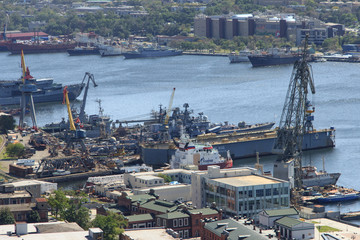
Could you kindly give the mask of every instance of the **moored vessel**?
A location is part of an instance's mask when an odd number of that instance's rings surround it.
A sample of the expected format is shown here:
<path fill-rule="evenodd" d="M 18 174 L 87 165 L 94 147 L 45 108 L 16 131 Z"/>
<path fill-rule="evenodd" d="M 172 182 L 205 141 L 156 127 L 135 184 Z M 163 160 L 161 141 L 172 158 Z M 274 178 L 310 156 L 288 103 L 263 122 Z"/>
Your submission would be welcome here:
<path fill-rule="evenodd" d="M 36 43 L 38 42 L 23 43 L 11 42 L 3 43 L 3 45 L 7 47 L 11 54 L 20 54 L 23 49 L 24 54 L 45 53 L 49 53 L 64 52 L 68 49 L 74 48 L 76 45 L 76 43 L 71 41 L 65 41 L 63 42 L 48 42 Z"/>
<path fill-rule="evenodd" d="M 269 66 L 274 65 L 293 64 L 302 57 L 301 56 L 300 54 L 295 54 L 288 51 L 281 51 L 278 49 L 271 49 L 271 51 L 260 54 L 249 55 L 248 57 L 253 67 Z"/>
<path fill-rule="evenodd" d="M 67 49 L 68 54 L 71 56 L 89 55 L 98 55 L 100 54 L 99 49 L 98 47 L 76 47 L 72 49 Z"/>
<path fill-rule="evenodd" d="M 317 198 L 314 201 L 318 203 L 334 203 L 347 201 L 351 201 L 358 200 L 360 197 L 359 193 L 351 192 L 353 193 L 341 193 L 337 192 L 339 193 L 332 194 L 325 196 Z"/>
<path fill-rule="evenodd" d="M 318 172 L 315 166 L 307 166 L 302 168 L 303 172 L 302 178 L 302 182 L 303 186 L 308 187 L 316 186 L 323 187 L 327 185 L 335 185 L 341 174 L 339 173 L 328 173 L 324 171 L 322 171 Z"/>
<path fill-rule="evenodd" d="M 228 55 L 230 62 L 230 63 L 234 63 L 249 62 L 249 60 L 248 56 L 251 55 L 251 52 L 246 50 L 242 50 L 244 51 L 239 51 L 239 53 L 233 52 Z"/>
<path fill-rule="evenodd" d="M 182 54 L 182 51 L 168 48 L 164 48 L 146 47 L 141 47 L 136 50 L 123 53 L 125 59 L 142 58 L 149 58 L 160 57 L 177 56 Z"/>
<path fill-rule="evenodd" d="M 42 79 L 32 79 L 33 83 L 36 87 L 36 91 L 33 92 L 32 95 L 34 103 L 56 102 L 55 101 L 61 102 L 63 98 L 63 90 L 64 88 L 62 84 L 58 84 L 54 83 L 52 78 L 46 78 Z M 0 106 L 11 105 L 19 105 L 22 96 L 22 92 L 20 90 L 20 85 L 24 82 L 20 79 L 16 80 L 0 80 Z M 79 84 L 68 85 L 69 97 L 70 101 L 76 99 L 81 93 L 85 85 L 83 82 Z"/>
<path fill-rule="evenodd" d="M 229 152 L 227 152 L 226 157 L 222 157 L 217 150 L 213 148 L 210 144 L 206 143 L 207 144 L 199 144 L 190 140 L 189 137 L 185 135 L 182 135 L 178 144 L 178 148 L 170 161 L 171 168 L 175 169 L 180 168 L 184 168 L 194 166 L 199 170 L 207 170 L 207 167 L 214 165 L 220 166 L 220 168 L 230 168 L 233 166 L 233 162 L 230 156 Z"/>

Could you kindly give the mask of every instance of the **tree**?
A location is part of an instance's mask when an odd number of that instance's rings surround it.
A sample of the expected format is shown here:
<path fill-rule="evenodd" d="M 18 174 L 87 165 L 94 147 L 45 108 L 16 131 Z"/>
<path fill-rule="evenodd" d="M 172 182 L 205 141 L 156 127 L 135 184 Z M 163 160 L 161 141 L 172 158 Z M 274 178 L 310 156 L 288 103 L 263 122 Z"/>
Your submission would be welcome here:
<path fill-rule="evenodd" d="M 38 212 L 34 210 L 32 210 L 28 216 L 27 218 L 27 222 L 30 223 L 35 223 L 40 222 L 40 217 Z"/>
<path fill-rule="evenodd" d="M 163 178 L 166 183 L 173 181 L 172 180 L 170 176 L 160 173 L 159 172 L 158 177 L 159 177 Z"/>
<path fill-rule="evenodd" d="M 62 219 L 64 216 L 65 211 L 68 207 L 69 205 L 69 201 L 64 192 L 60 189 L 54 191 L 54 194 L 49 197 L 48 202 L 51 207 L 55 212 L 55 219 L 56 217 L 57 219 L 59 212 Z"/>
<path fill-rule="evenodd" d="M 86 230 L 89 226 L 90 222 L 90 218 L 89 211 L 86 207 L 82 207 L 81 204 L 77 204 L 73 202 L 69 206 L 65 211 L 64 216 L 65 220 L 69 222 L 75 222 L 81 227 Z"/>
<path fill-rule="evenodd" d="M 16 144 L 11 143 L 7 145 L 6 150 L 6 154 L 11 157 L 19 157 L 23 156 L 24 152 L 24 146 L 20 143 L 14 143 Z"/>
<path fill-rule="evenodd" d="M 13 215 L 8 207 L 2 207 L 0 210 L 0 225 L 12 224 L 15 223 L 15 220 Z"/>
<path fill-rule="evenodd" d="M 15 121 L 13 117 L 12 116 L 8 116 L 5 115 L 1 116 L 0 117 L 0 133 L 6 134 L 5 133 L 9 130 L 13 130 L 15 127 Z"/>
<path fill-rule="evenodd" d="M 92 225 L 93 227 L 97 227 L 103 230 L 104 236 L 104 240 L 114 240 L 119 238 L 119 234 L 123 232 L 123 228 L 126 226 L 126 222 L 122 216 L 115 213 L 110 212 L 107 216 L 101 215 L 97 215 L 95 219 L 93 220 Z"/>

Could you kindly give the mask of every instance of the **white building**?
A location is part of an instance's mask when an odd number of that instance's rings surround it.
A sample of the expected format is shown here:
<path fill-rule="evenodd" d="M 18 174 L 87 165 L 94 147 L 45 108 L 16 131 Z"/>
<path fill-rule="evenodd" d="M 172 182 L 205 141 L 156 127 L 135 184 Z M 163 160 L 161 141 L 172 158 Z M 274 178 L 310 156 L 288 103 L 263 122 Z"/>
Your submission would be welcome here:
<path fill-rule="evenodd" d="M 277 230 L 279 231 L 282 238 L 287 239 L 314 239 L 314 224 L 301 221 L 300 220 L 289 217 L 284 217 L 275 221 L 275 225 Z"/>
<path fill-rule="evenodd" d="M 272 227 L 274 226 L 274 222 L 279 219 L 286 216 L 289 217 L 296 219 L 300 218 L 299 217 L 299 214 L 297 210 L 295 208 L 291 207 L 291 208 L 280 209 L 270 210 L 264 210 L 259 213 L 259 221 L 260 225 L 267 227 L 267 228 Z"/>

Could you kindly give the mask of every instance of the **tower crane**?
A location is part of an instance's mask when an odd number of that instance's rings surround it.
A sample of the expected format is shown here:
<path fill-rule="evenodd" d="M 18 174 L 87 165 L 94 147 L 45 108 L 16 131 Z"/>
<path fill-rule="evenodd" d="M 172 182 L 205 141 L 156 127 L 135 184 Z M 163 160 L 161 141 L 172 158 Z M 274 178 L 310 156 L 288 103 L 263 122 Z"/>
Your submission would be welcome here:
<path fill-rule="evenodd" d="M 85 121 L 85 108 L 87 99 L 87 95 L 89 87 L 90 81 L 91 80 L 95 88 L 96 87 L 98 86 L 95 81 L 94 76 L 94 75 L 88 72 L 86 72 L 82 81 L 82 85 L 86 80 L 86 76 L 87 78 L 87 83 L 85 89 L 84 95 L 83 96 L 83 100 L 80 109 L 79 118 L 82 123 L 86 122 Z"/>
<path fill-rule="evenodd" d="M 277 137 L 272 152 L 279 155 L 274 165 L 274 177 L 290 181 L 291 186 L 297 189 L 301 188 L 302 184 L 302 146 L 303 136 L 306 130 L 312 129 L 311 120 L 311 114 L 315 109 L 309 110 L 310 102 L 307 97 L 308 92 L 308 88 L 310 88 L 312 94 L 315 94 L 315 88 L 312 74 L 311 67 L 307 62 L 307 58 L 308 36 L 306 36 L 302 56 L 294 65 L 281 117 L 279 127 L 277 131 Z"/>

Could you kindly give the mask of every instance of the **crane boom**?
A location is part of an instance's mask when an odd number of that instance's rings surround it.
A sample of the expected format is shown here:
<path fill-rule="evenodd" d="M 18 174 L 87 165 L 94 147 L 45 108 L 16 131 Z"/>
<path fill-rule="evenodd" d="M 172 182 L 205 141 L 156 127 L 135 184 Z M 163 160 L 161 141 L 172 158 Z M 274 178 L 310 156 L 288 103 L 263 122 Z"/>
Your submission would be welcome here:
<path fill-rule="evenodd" d="M 306 36 L 302 58 L 294 64 L 294 66 L 287 93 L 280 121 L 279 127 L 277 131 L 277 137 L 273 149 L 273 153 L 279 154 L 277 162 L 274 166 L 274 177 L 284 178 L 283 173 L 277 173 L 275 168 L 282 163 L 293 161 L 294 171 L 294 186 L 297 188 L 301 187 L 302 182 L 301 179 L 302 168 L 301 161 L 303 136 L 305 131 L 306 114 L 306 110 L 309 102 L 307 98 L 308 91 L 308 87 L 310 87 L 312 93 L 315 94 L 315 88 L 312 76 L 311 68 L 307 62 L 307 56 L 308 36 Z"/>
<path fill-rule="evenodd" d="M 85 109 L 87 98 L 88 88 L 89 90 L 90 79 L 93 83 L 94 87 L 96 87 L 98 86 L 95 81 L 94 76 L 94 75 L 88 72 L 86 72 L 83 79 L 82 84 L 85 82 L 86 77 L 88 77 L 86 86 L 85 91 L 83 96 L 83 100 L 80 109 L 79 118 L 81 122 L 85 122 Z"/>
<path fill-rule="evenodd" d="M 70 106 L 70 102 L 68 97 L 68 93 L 67 86 L 65 86 L 63 92 L 63 104 L 66 103 L 69 117 L 70 129 L 71 131 L 75 131 L 76 129 L 73 118 Z"/>
<path fill-rule="evenodd" d="M 168 108 L 166 112 L 165 123 L 164 121 L 165 125 L 168 125 L 169 118 L 171 110 L 171 109 L 173 102 L 175 92 L 175 88 L 173 88 L 173 91 L 171 95 L 169 104 Z"/>

